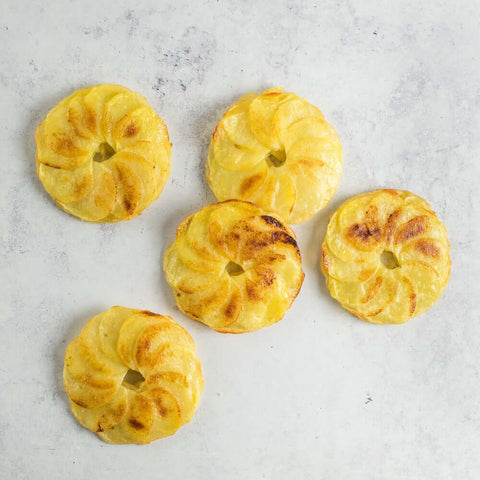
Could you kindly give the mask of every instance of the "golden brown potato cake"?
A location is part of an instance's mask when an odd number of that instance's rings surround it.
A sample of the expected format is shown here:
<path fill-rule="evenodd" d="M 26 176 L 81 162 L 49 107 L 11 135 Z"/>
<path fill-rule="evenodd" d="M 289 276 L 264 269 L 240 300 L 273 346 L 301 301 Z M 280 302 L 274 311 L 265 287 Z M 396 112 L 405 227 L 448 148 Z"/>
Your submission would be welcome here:
<path fill-rule="evenodd" d="M 35 135 L 37 146 L 36 156 L 37 174 L 44 187 L 60 208 L 84 221 L 97 222 L 115 222 L 130 219 L 138 215 L 159 196 L 169 176 L 171 147 L 166 126 L 141 95 L 120 85 L 101 85 L 78 90 L 55 106 L 38 127 Z"/>
<path fill-rule="evenodd" d="M 296 297 L 302 284 L 304 276 L 301 266 L 301 259 L 294 232 L 277 216 L 268 214 L 252 203 L 235 200 L 231 200 L 208 206 L 185 219 L 178 228 L 175 241 L 166 251 L 164 259 L 164 269 L 167 281 L 172 288 L 179 308 L 191 318 L 204 323 L 217 331 L 225 333 L 243 333 L 259 329 L 272 324 L 281 319 Z"/>
<path fill-rule="evenodd" d="M 133 443 L 145 444 L 157 439 L 174 434 L 178 428 L 191 420 L 197 407 L 203 387 L 203 380 L 200 362 L 196 354 L 193 340 L 187 332 L 170 317 L 144 311 L 115 306 L 91 319 L 85 326 L 79 336 L 70 343 L 66 350 L 63 376 L 65 389 L 70 399 L 72 412 L 81 424 L 97 434 L 107 442 L 117 444 Z"/>
<path fill-rule="evenodd" d="M 319 109 L 293 93 L 288 93 L 282 88 L 276 87 L 259 94 L 247 94 L 227 110 L 212 136 L 206 169 L 206 179 L 218 200 L 237 199 L 252 201 L 266 211 L 280 215 L 289 224 L 304 222 L 325 207 L 336 191 L 342 171 L 342 151 L 340 141 L 333 127 L 327 122 Z"/>
<path fill-rule="evenodd" d="M 330 218 L 325 239 L 322 246 L 322 270 L 326 277 L 327 286 L 332 296 L 341 303 L 344 308 L 366 321 L 378 324 L 397 324 L 406 322 L 411 318 L 428 310 L 440 297 L 448 282 L 451 262 L 449 252 L 450 247 L 445 226 L 438 219 L 426 201 L 410 192 L 386 189 L 359 195 L 346 201 Z"/>

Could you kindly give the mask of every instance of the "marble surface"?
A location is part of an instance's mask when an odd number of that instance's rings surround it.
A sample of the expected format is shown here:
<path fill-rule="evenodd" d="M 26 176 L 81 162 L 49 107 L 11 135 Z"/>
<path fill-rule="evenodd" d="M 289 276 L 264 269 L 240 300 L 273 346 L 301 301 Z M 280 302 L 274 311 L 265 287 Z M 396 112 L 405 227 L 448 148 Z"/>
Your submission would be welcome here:
<path fill-rule="evenodd" d="M 0 82 L 1 90 L 0 143 L 3 162 L 0 180 L 2 272 L 0 372 L 0 477 L 7 479 L 160 479 L 409 479 L 478 479 L 480 470 L 480 378 L 479 257 L 473 247 L 479 239 L 479 75 L 479 8 L 477 0 L 305 1 L 74 1 L 3 0 L 0 4 Z M 182 218 L 214 200 L 204 179 L 204 164 L 210 136 L 223 111 L 242 94 L 280 84 L 317 104 L 340 134 L 344 149 L 344 172 L 338 192 L 326 209 L 296 229 L 304 261 L 305 285 L 291 310 L 279 324 L 250 335 L 220 335 L 180 314 L 161 270 L 161 258 Z M 110 446 L 79 425 L 70 413 L 61 378 L 64 350 L 89 317 L 117 303 L 173 315 L 194 337 L 203 366 L 206 386 L 195 419 L 172 437 L 144 446 Z M 35 176 L 35 127 L 58 101 L 78 87 L 111 82 L 123 84 L 144 94 L 168 125 L 173 144 L 172 173 L 163 195 L 137 220 L 114 225 L 85 224 L 57 209 Z M 349 196 L 378 187 L 406 188 L 428 199 L 449 230 L 453 262 L 450 282 L 443 297 L 428 313 L 402 326 L 379 327 L 358 321 L 329 297 L 319 267 L 319 252 L 329 214 Z"/>

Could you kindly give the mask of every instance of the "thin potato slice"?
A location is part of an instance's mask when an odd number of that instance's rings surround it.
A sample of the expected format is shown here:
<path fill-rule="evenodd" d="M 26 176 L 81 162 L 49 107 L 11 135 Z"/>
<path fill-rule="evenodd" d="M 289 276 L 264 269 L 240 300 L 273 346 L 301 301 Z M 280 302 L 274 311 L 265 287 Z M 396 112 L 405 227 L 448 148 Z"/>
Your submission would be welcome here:
<path fill-rule="evenodd" d="M 119 153 L 102 164 L 110 171 L 115 182 L 116 190 L 116 200 L 111 214 L 108 219 L 110 221 L 117 219 L 132 218 L 142 211 L 145 204 L 154 191 L 153 174 L 153 166 L 147 162 L 142 157 L 129 153 Z"/>
<path fill-rule="evenodd" d="M 91 159 L 91 155 L 86 151 L 84 155 L 76 157 L 65 157 L 54 152 L 46 143 L 44 131 L 44 125 L 43 123 L 38 126 L 35 134 L 35 138 L 37 145 L 36 157 L 37 169 L 37 174 L 39 165 L 42 164 L 57 169 L 64 169 L 68 170 L 76 168 Z"/>
<path fill-rule="evenodd" d="M 218 161 L 219 166 L 228 170 L 237 171 L 245 170 L 253 168 L 264 159 L 267 153 L 267 148 L 261 148 L 255 149 L 250 146 L 240 146 L 232 142 L 228 136 L 221 122 L 215 130 L 212 138 L 211 149 L 213 150 L 212 154 Z"/>
<path fill-rule="evenodd" d="M 151 141 L 169 142 L 168 132 L 164 123 L 160 117 L 148 106 L 144 106 L 136 109 L 123 117 L 114 127 L 112 131 L 114 146 L 115 150 L 121 150 L 131 143 L 135 143 L 139 141 Z"/>
<path fill-rule="evenodd" d="M 343 282 L 356 281 L 364 282 L 377 272 L 380 267 L 379 262 L 368 258 L 364 261 L 354 262 L 345 262 L 333 254 L 330 250 L 326 241 L 322 246 L 322 271 L 331 277 Z"/>
<path fill-rule="evenodd" d="M 177 289 L 184 293 L 194 293 L 195 291 L 202 290 L 210 286 L 217 281 L 222 272 L 219 268 L 212 271 L 206 271 L 200 267 L 197 267 L 198 271 L 194 277 L 192 276 L 191 271 L 192 271 L 180 258 L 176 249 L 168 247 L 164 257 L 164 264 L 168 282 L 175 282 Z"/>
<path fill-rule="evenodd" d="M 62 208 L 69 213 L 80 218 L 85 221 L 89 221 L 93 222 L 102 221 L 113 210 L 117 197 L 116 186 L 115 179 L 107 168 L 101 164 L 95 162 L 92 164 L 93 182 L 93 187 L 86 196 L 83 197 L 79 202 L 71 203 L 61 203 Z"/>
<path fill-rule="evenodd" d="M 170 372 L 155 372 L 146 379 L 146 384 L 156 384 L 173 395 L 173 397 L 177 400 L 181 415 L 187 422 L 191 420 L 195 412 L 195 394 L 187 378 L 187 376 L 181 373 L 168 371 Z"/>
<path fill-rule="evenodd" d="M 326 174 L 319 179 L 312 175 L 313 169 L 312 171 L 290 176 L 294 185 L 294 190 L 303 194 L 297 195 L 294 205 L 288 217 L 289 223 L 294 224 L 305 222 L 309 217 L 312 209 L 319 210 L 325 207 L 329 197 L 324 194 L 330 192 L 332 197 L 338 186 L 338 177 L 332 175 Z"/>
<path fill-rule="evenodd" d="M 414 239 L 402 246 L 401 250 L 397 254 L 398 261 L 402 265 L 411 261 L 415 261 L 419 260 L 431 266 L 439 275 L 442 284 L 446 283 L 448 279 L 450 271 L 451 263 L 448 253 L 450 245 L 439 239 L 421 236 L 423 237 Z"/>
<path fill-rule="evenodd" d="M 235 171 L 223 168 L 216 164 L 214 158 L 210 155 L 208 160 L 206 178 L 214 193 L 217 199 L 222 201 L 234 198 L 248 199 L 261 187 L 268 175 L 268 168 L 266 162 L 262 161 L 258 163 L 251 169 L 239 171 Z"/>
<path fill-rule="evenodd" d="M 89 160 L 72 169 L 61 169 L 50 167 L 42 163 L 38 164 L 38 176 L 48 193 L 60 203 L 74 203 L 79 201 L 87 195 L 93 189 L 94 181 L 92 171 L 92 164 Z"/>
<path fill-rule="evenodd" d="M 70 402 L 71 408 L 74 415 L 81 424 L 93 432 L 102 432 L 113 428 L 122 420 L 127 410 L 127 389 L 120 387 L 112 398 L 107 402 L 95 408 L 87 408 L 81 407 L 73 402 Z"/>
<path fill-rule="evenodd" d="M 123 322 L 135 312 L 135 310 L 120 306 L 115 306 L 107 311 L 97 315 L 98 321 L 98 326 L 95 338 L 98 340 L 99 346 L 104 354 L 113 361 L 119 364 L 123 363 L 118 353 L 117 348 L 119 332 Z"/>
<path fill-rule="evenodd" d="M 273 123 L 277 111 L 281 104 L 295 98 L 293 94 L 286 93 L 282 88 L 273 88 L 264 92 L 253 100 L 249 107 L 249 122 L 250 128 L 255 137 L 272 152 L 276 152 L 281 151 L 282 147 Z"/>
<path fill-rule="evenodd" d="M 162 316 L 140 312 L 135 312 L 125 320 L 120 327 L 117 344 L 117 351 L 124 364 L 129 368 L 136 371 L 138 367 L 136 363 L 136 346 L 139 337 L 145 329 L 152 325 L 157 325 Z"/>
<path fill-rule="evenodd" d="M 93 134 L 87 127 L 86 117 L 88 113 L 84 103 L 84 96 L 90 91 L 89 87 L 76 91 L 75 94 L 70 97 L 70 101 L 68 103 L 66 115 L 68 121 L 76 135 L 87 140 L 93 139 Z"/>
<path fill-rule="evenodd" d="M 294 144 L 310 137 L 322 139 L 331 137 L 334 130 L 325 120 L 317 116 L 307 116 L 300 119 L 289 125 L 283 132 L 282 137 L 283 144 L 287 155 Z"/>
<path fill-rule="evenodd" d="M 185 293 L 179 290 L 175 290 L 175 297 L 180 309 L 188 316 L 196 320 L 208 319 L 210 315 L 215 315 L 222 307 L 226 302 L 230 294 L 232 287 L 232 280 L 226 272 L 223 272 L 215 283 L 201 290 L 190 293 Z"/>
<path fill-rule="evenodd" d="M 130 91 L 126 88 L 119 85 L 101 85 L 99 86 L 91 87 L 89 92 L 85 94 L 84 101 L 84 107 L 86 111 L 84 117 L 86 126 L 91 133 L 99 139 L 102 139 L 102 127 L 105 110 L 105 106 L 114 96 Z"/>
<path fill-rule="evenodd" d="M 114 142 L 112 132 L 116 125 L 121 120 L 127 115 L 139 108 L 145 106 L 148 108 L 148 104 L 145 98 L 136 92 L 123 92 L 116 95 L 108 101 L 106 103 L 101 125 L 102 133 L 107 143 L 113 146 Z"/>
<path fill-rule="evenodd" d="M 407 322 L 415 314 L 416 306 L 416 294 L 410 281 L 405 277 L 401 277 L 397 284 L 397 289 L 395 301 L 392 301 L 387 308 L 373 315 L 363 317 L 361 316 L 362 319 L 371 323 L 380 324 L 384 324 L 388 323 L 395 324 L 401 324 Z"/>
<path fill-rule="evenodd" d="M 305 118 L 315 117 L 320 119 L 324 118 L 320 110 L 303 99 L 294 96 L 291 100 L 281 104 L 278 108 L 273 118 L 273 129 L 282 146 L 287 148 L 283 139 L 286 132 L 289 127 L 296 122 Z"/>
<path fill-rule="evenodd" d="M 72 342 L 67 348 L 65 356 L 65 366 L 63 374 L 64 385 L 65 389 L 71 400 L 78 405 L 87 408 L 95 408 L 108 401 L 114 396 L 118 388 L 118 378 L 114 376 L 105 375 L 100 372 L 93 371 L 83 358 L 78 348 L 78 339 Z"/>
<path fill-rule="evenodd" d="M 164 316 L 158 319 L 156 323 L 149 325 L 141 331 L 135 344 L 134 351 L 136 370 L 143 372 L 149 372 L 153 371 L 158 363 L 157 355 L 160 350 L 167 345 L 173 344 L 185 346 L 190 349 L 194 347 L 194 343 L 188 332 L 169 317 Z"/>
<path fill-rule="evenodd" d="M 441 281 L 443 280 L 434 268 L 428 264 L 419 260 L 414 261 L 405 261 L 402 265 L 401 272 L 411 283 L 416 296 L 416 306 L 414 314 L 419 315 L 424 312 L 437 301 L 446 285 Z"/>
<path fill-rule="evenodd" d="M 253 150 L 263 152 L 265 155 L 268 151 L 268 148 L 257 139 L 251 130 L 248 123 L 249 108 L 252 102 L 257 96 L 254 94 L 248 94 L 243 97 L 235 104 L 227 110 L 220 124 L 224 128 L 227 135 L 233 144 L 236 146 L 249 148 Z"/>

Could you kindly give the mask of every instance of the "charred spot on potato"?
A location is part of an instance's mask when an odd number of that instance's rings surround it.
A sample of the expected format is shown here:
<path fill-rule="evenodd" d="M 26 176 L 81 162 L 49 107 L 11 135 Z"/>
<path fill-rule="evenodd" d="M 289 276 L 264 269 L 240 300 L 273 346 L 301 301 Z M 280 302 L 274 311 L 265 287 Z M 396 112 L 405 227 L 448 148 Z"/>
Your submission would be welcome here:
<path fill-rule="evenodd" d="M 426 240 L 418 240 L 415 244 L 415 249 L 419 252 L 427 256 L 433 257 L 436 258 L 440 256 L 440 249 L 430 241 Z"/>
<path fill-rule="evenodd" d="M 224 311 L 227 319 L 231 319 L 234 318 L 241 307 L 241 299 L 239 294 L 237 293 L 238 294 L 234 294 L 227 304 Z"/>
<path fill-rule="evenodd" d="M 412 316 L 415 310 L 416 306 L 416 294 L 414 293 L 413 292 L 410 296 L 410 316 Z"/>
<path fill-rule="evenodd" d="M 358 239 L 362 241 L 368 240 L 370 236 L 370 232 L 368 228 L 365 224 L 360 224 L 356 223 L 358 224 L 353 224 L 347 231 L 347 237 L 349 237 L 354 239 Z"/>
<path fill-rule="evenodd" d="M 279 228 L 284 228 L 284 226 L 280 221 L 273 217 L 268 215 L 262 215 L 261 217 L 267 224 L 275 226 Z"/>
<path fill-rule="evenodd" d="M 387 243 L 391 243 L 390 242 L 395 232 L 396 227 L 397 227 L 396 223 L 399 216 L 400 216 L 401 210 L 402 209 L 396 209 L 395 211 L 390 214 L 387 220 L 384 230 L 384 238 Z"/>
<path fill-rule="evenodd" d="M 92 132 L 95 132 L 97 129 L 97 125 L 96 112 L 91 109 L 85 106 L 84 109 L 84 117 L 83 117 L 86 128 Z"/>
<path fill-rule="evenodd" d="M 365 223 L 355 223 L 346 229 L 345 236 L 347 240 L 357 248 L 363 250 L 370 250 L 375 247 L 378 243 L 375 237 L 369 229 Z"/>
<path fill-rule="evenodd" d="M 365 216 L 366 220 L 365 224 L 368 231 L 370 235 L 374 237 L 378 242 L 381 237 L 381 229 L 378 223 L 378 210 L 376 206 L 370 206 L 367 211 Z"/>
<path fill-rule="evenodd" d="M 429 223 L 429 219 L 426 215 L 422 215 L 413 218 L 400 228 L 397 234 L 395 239 L 396 243 L 402 243 L 421 234 L 425 232 L 427 228 Z"/>
<path fill-rule="evenodd" d="M 136 134 L 138 130 L 136 126 L 133 122 L 130 122 L 126 127 L 123 135 L 128 138 L 128 137 L 132 137 Z"/>
<path fill-rule="evenodd" d="M 136 419 L 134 418 L 130 418 L 128 421 L 131 426 L 136 430 L 141 430 L 146 428 L 145 425 Z"/>
<path fill-rule="evenodd" d="M 250 301 L 254 302 L 258 302 L 262 300 L 262 298 L 259 287 L 254 283 L 251 280 L 247 279 L 245 283 L 245 284 L 247 295 Z"/>

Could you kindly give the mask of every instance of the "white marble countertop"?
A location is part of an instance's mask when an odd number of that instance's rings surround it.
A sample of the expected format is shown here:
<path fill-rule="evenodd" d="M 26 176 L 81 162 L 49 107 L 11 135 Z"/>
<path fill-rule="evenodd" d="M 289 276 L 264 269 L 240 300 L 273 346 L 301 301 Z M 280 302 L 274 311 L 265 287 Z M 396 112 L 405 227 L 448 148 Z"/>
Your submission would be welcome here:
<path fill-rule="evenodd" d="M 2 279 L 0 370 L 0 477 L 6 479 L 284 479 L 357 480 L 479 479 L 480 472 L 480 374 L 479 257 L 473 249 L 479 237 L 480 24 L 477 0 L 323 1 L 85 1 L 3 0 L 0 5 L 0 80 L 3 112 L 0 118 Z M 318 105 L 340 134 L 344 150 L 344 171 L 339 190 L 327 208 L 305 224 L 296 226 L 307 278 L 293 307 L 279 324 L 249 335 L 220 335 L 180 314 L 161 270 L 161 258 L 182 218 L 214 200 L 203 177 L 210 134 L 225 109 L 242 94 L 279 84 Z M 173 315 L 194 337 L 203 366 L 206 386 L 195 419 L 172 436 L 143 447 L 107 445 L 79 425 L 70 413 L 61 378 L 64 350 L 89 317 L 117 303 Z M 81 222 L 57 209 L 36 178 L 34 130 L 52 106 L 76 88 L 101 83 L 119 83 L 143 93 L 167 123 L 173 144 L 172 173 L 164 193 L 142 216 L 130 222 L 105 226 Z M 349 196 L 379 187 L 408 189 L 426 198 L 447 226 L 452 247 L 453 269 L 445 295 L 428 313 L 402 326 L 379 327 L 358 321 L 329 297 L 319 267 L 320 247 L 329 214 Z"/>

